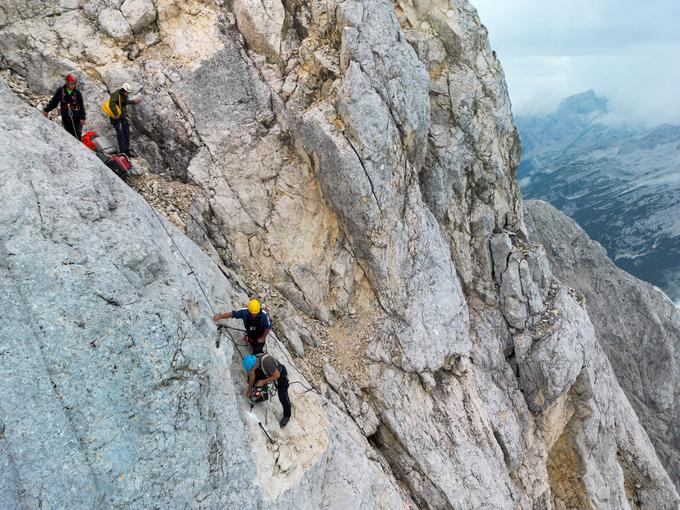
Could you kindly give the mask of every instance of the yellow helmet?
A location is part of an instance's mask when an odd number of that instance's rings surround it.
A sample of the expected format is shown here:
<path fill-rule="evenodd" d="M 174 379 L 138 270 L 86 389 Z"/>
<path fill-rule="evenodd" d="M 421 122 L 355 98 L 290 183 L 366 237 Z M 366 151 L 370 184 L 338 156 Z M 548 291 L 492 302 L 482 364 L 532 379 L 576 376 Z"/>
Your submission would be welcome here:
<path fill-rule="evenodd" d="M 260 302 L 256 299 L 253 299 L 249 301 L 248 305 L 248 309 L 251 314 L 257 314 L 260 312 L 261 308 Z"/>

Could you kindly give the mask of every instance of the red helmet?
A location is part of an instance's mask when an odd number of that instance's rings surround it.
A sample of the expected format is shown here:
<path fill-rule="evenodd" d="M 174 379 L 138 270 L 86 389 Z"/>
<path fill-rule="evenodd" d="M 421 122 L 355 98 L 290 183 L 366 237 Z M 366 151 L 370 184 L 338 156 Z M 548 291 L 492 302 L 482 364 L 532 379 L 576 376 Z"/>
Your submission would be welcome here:
<path fill-rule="evenodd" d="M 65 78 L 66 82 L 69 83 L 77 83 L 78 80 L 74 74 L 68 74 Z"/>

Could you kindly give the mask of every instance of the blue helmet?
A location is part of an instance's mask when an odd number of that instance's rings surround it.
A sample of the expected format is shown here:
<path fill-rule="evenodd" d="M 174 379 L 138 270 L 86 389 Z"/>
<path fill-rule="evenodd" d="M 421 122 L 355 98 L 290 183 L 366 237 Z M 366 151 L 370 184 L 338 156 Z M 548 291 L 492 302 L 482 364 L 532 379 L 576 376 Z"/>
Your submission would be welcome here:
<path fill-rule="evenodd" d="M 251 354 L 247 354 L 243 359 L 243 367 L 246 372 L 249 373 L 256 364 L 257 360 L 256 356 L 255 356 Z"/>

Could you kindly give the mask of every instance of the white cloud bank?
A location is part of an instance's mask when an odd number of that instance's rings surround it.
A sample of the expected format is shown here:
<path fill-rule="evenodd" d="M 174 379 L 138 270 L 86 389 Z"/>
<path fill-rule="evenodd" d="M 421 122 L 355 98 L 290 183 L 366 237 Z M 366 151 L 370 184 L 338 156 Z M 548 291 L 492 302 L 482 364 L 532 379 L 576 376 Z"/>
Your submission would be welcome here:
<path fill-rule="evenodd" d="M 680 123 L 680 0 L 651 0 L 647 2 L 628 0 L 553 0 L 547 3 L 536 0 L 472 0 L 489 32 L 492 48 L 496 50 L 504 68 L 514 112 L 519 114 L 540 113 L 553 110 L 562 98 L 591 88 L 610 99 L 610 109 L 622 116 L 648 124 L 665 122 Z"/>

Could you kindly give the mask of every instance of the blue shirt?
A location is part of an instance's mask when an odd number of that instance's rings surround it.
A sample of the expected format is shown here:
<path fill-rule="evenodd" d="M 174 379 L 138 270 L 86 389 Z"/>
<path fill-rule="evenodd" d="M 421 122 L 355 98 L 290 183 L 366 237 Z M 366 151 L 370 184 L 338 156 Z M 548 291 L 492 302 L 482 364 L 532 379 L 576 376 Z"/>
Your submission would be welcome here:
<path fill-rule="evenodd" d="M 246 307 L 241 309 L 232 311 L 232 318 L 242 319 L 247 336 L 253 339 L 261 337 L 266 329 L 271 329 L 272 325 L 271 320 L 266 311 L 262 310 L 253 318 Z"/>

